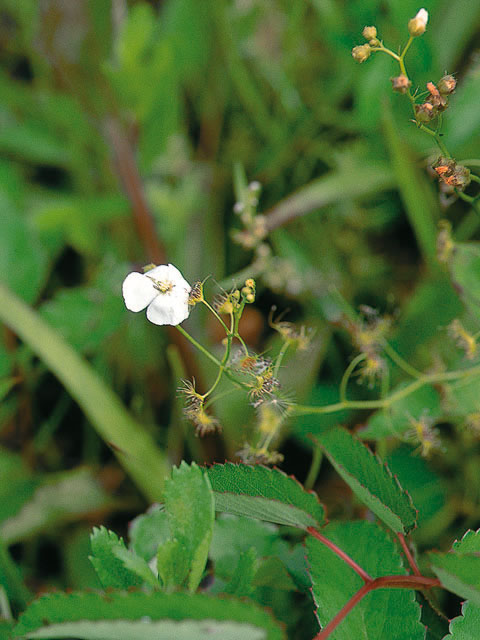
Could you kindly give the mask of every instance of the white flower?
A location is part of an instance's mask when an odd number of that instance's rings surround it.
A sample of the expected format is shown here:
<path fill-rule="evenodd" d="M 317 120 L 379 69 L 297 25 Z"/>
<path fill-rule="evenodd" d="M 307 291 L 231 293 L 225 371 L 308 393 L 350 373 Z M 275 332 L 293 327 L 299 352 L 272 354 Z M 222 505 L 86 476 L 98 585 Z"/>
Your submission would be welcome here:
<path fill-rule="evenodd" d="M 409 21 L 408 26 L 409 32 L 412 37 L 417 37 L 424 34 L 425 32 L 429 16 L 427 11 L 423 8 L 417 12 L 416 16 Z"/>
<path fill-rule="evenodd" d="M 126 307 L 133 312 L 139 312 L 147 307 L 146 315 L 149 321 L 158 325 L 178 325 L 188 317 L 190 312 L 188 301 L 191 288 L 180 272 L 175 266 L 169 264 L 155 267 L 144 274 L 136 272 L 129 273 L 123 282 L 122 291 Z"/>

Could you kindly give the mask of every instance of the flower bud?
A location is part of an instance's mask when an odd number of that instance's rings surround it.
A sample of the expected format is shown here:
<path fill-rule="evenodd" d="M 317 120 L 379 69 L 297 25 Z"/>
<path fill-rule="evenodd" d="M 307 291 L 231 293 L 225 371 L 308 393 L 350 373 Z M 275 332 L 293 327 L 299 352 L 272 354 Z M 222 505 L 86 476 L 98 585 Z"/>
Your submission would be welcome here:
<path fill-rule="evenodd" d="M 392 90 L 404 94 L 406 93 L 408 89 L 412 84 L 408 77 L 403 74 L 399 75 L 400 76 L 390 78 L 392 85 Z"/>
<path fill-rule="evenodd" d="M 416 16 L 409 21 L 408 26 L 408 31 L 412 37 L 417 37 L 422 35 L 425 33 L 428 20 L 428 12 L 423 8 L 417 12 Z"/>
<path fill-rule="evenodd" d="M 358 45 L 352 49 L 352 56 L 357 62 L 362 63 L 369 58 L 371 52 L 371 48 L 369 44 L 362 45 Z"/>
<path fill-rule="evenodd" d="M 255 286 L 255 281 L 251 278 L 250 278 L 245 281 L 245 286 L 252 288 L 256 287 Z"/>
<path fill-rule="evenodd" d="M 375 26 L 365 26 L 362 33 L 363 37 L 367 40 L 376 39 L 377 34 L 377 30 Z"/>
<path fill-rule="evenodd" d="M 444 96 L 453 93 L 456 87 L 456 80 L 453 75 L 444 75 L 439 81 L 437 86 L 439 93 Z"/>
<path fill-rule="evenodd" d="M 379 47 L 381 44 L 380 40 L 377 39 L 377 38 L 373 38 L 369 40 L 369 45 L 372 47 Z"/>

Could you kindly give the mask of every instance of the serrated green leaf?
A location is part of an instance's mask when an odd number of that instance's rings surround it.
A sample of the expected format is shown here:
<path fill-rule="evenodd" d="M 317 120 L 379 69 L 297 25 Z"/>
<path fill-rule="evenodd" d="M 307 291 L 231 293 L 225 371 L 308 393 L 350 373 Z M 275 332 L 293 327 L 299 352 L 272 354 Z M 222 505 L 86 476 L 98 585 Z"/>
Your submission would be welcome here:
<path fill-rule="evenodd" d="M 437 611 L 432 605 L 430 600 L 425 597 L 424 593 L 416 590 L 416 598 L 421 608 L 421 622 L 426 628 L 426 633 L 425 640 L 443 640 L 448 632 L 448 619 Z"/>
<path fill-rule="evenodd" d="M 384 589 L 370 593 L 357 604 L 330 636 L 331 640 L 386 640 L 424 640 L 426 630 L 420 622 L 420 608 L 415 599 L 415 592 L 410 590 Z M 317 615 L 322 626 L 325 626 L 363 585 L 363 581 L 345 562 L 320 542 L 312 537 L 306 539 L 307 559 L 309 564 L 314 598 L 318 608 Z M 349 555 L 374 578 L 390 574 L 405 575 L 400 553 L 387 533 L 376 524 L 363 521 L 328 525 L 322 533 Z"/>
<path fill-rule="evenodd" d="M 28 538 L 42 531 L 50 530 L 86 515 L 96 510 L 112 507 L 114 503 L 102 488 L 96 477 L 87 469 L 78 469 L 72 471 L 52 474 L 36 482 L 41 484 L 29 497 L 18 512 L 5 520 L 0 526 L 0 534 L 6 543 L 12 544 Z M 75 494 L 75 500 L 71 499 Z"/>
<path fill-rule="evenodd" d="M 461 539 L 454 542 L 452 546 L 452 550 L 459 554 L 472 552 L 475 553 L 480 553 L 480 529 L 476 531 L 468 530 Z"/>
<path fill-rule="evenodd" d="M 225 465 L 215 465 L 207 470 L 215 496 L 215 510 L 305 529 L 310 526 L 319 527 L 323 524 L 325 519 L 323 506 L 319 502 L 317 496 L 311 492 L 307 492 L 295 479 L 276 469 L 272 469 L 257 465 L 253 467 L 241 464 L 226 463 Z"/>
<path fill-rule="evenodd" d="M 167 540 L 170 532 L 166 513 L 163 507 L 159 505 L 153 505 L 146 513 L 139 516 L 130 523 L 129 530 L 130 547 L 138 556 L 142 557 L 148 562 L 155 556 L 159 546 Z"/>
<path fill-rule="evenodd" d="M 263 640 L 267 638 L 266 631 L 252 625 L 239 622 L 195 621 L 175 621 L 165 620 L 154 622 L 145 619 L 134 622 L 122 620 L 89 622 L 87 621 L 69 622 L 51 625 L 43 629 L 27 634 L 26 638 L 69 638 L 73 637 L 83 640 L 118 640 L 118 638 L 126 638 L 130 640 L 192 640 Z"/>
<path fill-rule="evenodd" d="M 480 529 L 476 531 L 468 530 L 461 539 L 454 542 L 451 551 L 445 554 L 437 553 L 430 553 L 429 558 L 432 564 L 432 569 L 446 588 L 462 597 L 471 599 L 473 604 L 480 607 Z"/>
<path fill-rule="evenodd" d="M 284 564 L 279 557 L 270 557 L 263 561 L 258 567 L 253 580 L 254 587 L 267 586 L 271 588 L 289 591 L 297 591 L 297 586 L 290 576 Z M 286 560 L 286 556 L 281 557 Z"/>
<path fill-rule="evenodd" d="M 439 579 L 444 587 L 449 590 L 464 598 L 470 599 L 475 606 L 480 606 L 480 557 L 478 552 L 450 552 L 446 554 L 436 553 L 430 553 L 428 554 L 432 569 Z"/>
<path fill-rule="evenodd" d="M 450 633 L 443 640 L 478 640 L 480 627 L 480 607 L 475 605 L 471 602 L 468 601 L 462 604 L 462 615 L 455 618 L 450 622 Z"/>
<path fill-rule="evenodd" d="M 190 466 L 183 461 L 179 468 L 174 468 L 170 477 L 165 484 L 165 509 L 172 538 L 158 549 L 157 562 L 159 576 L 166 586 L 180 586 L 186 583 L 190 591 L 195 591 L 203 575 L 213 531 L 214 513 L 214 499 L 208 476 L 194 463 Z"/>
<path fill-rule="evenodd" d="M 251 602 L 246 603 L 230 597 L 210 597 L 204 594 L 193 594 L 179 593 L 167 594 L 156 592 L 149 593 L 139 592 L 113 592 L 104 596 L 94 593 L 49 594 L 33 602 L 21 616 L 15 630 L 17 636 L 27 636 L 41 629 L 49 629 L 52 625 L 82 621 L 132 620 L 137 621 L 147 618 L 153 621 L 196 620 L 232 621 L 252 625 L 266 631 L 265 640 L 281 640 L 285 636 L 269 614 Z"/>
<path fill-rule="evenodd" d="M 408 494 L 403 490 L 398 481 L 389 470 L 365 445 L 343 428 L 336 428 L 316 438 L 333 466 L 362 502 L 381 520 L 394 531 L 406 533 L 416 526 L 416 511 Z"/>
<path fill-rule="evenodd" d="M 227 585 L 226 584 L 225 592 L 240 597 L 250 595 L 253 589 L 252 582 L 256 571 L 257 555 L 254 547 L 250 547 L 248 550 L 240 554 L 234 571 L 231 579 Z"/>
<path fill-rule="evenodd" d="M 120 589 L 126 589 L 130 587 L 139 586 L 145 581 L 127 566 L 121 556 L 121 552 L 117 554 L 116 551 L 123 549 L 127 553 L 134 553 L 127 550 L 122 539 L 117 536 L 114 532 L 108 530 L 103 526 L 99 528 L 94 528 L 91 537 L 91 541 L 92 555 L 90 559 L 104 588 L 110 587 Z"/>
<path fill-rule="evenodd" d="M 155 589 L 159 589 L 159 583 L 146 561 L 142 558 L 138 556 L 132 551 L 127 549 L 123 546 L 117 546 L 112 549 L 114 556 L 118 558 L 123 564 L 125 568 L 134 574 L 147 585 Z"/>

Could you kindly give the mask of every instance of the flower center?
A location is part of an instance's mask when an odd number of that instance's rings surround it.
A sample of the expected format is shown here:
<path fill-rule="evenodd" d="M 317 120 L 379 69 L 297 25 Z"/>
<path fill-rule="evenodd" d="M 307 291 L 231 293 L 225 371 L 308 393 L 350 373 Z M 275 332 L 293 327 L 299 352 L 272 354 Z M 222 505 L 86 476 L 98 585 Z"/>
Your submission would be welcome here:
<path fill-rule="evenodd" d="M 149 277 L 152 281 L 155 289 L 159 291 L 160 293 L 165 294 L 171 292 L 173 289 L 174 285 L 172 282 L 168 281 L 159 281 L 152 278 L 150 276 L 146 276 Z"/>

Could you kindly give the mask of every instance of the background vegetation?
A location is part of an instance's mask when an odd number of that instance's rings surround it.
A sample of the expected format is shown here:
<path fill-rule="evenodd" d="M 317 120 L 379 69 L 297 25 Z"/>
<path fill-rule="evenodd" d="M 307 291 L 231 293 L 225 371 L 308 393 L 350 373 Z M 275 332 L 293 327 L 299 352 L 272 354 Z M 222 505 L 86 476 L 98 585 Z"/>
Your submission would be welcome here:
<path fill-rule="evenodd" d="M 178 337 L 125 310 L 120 284 L 127 273 L 149 262 L 176 264 L 190 283 L 212 275 L 205 287 L 210 297 L 252 276 L 257 280 L 257 299 L 242 318 L 242 335 L 254 351 L 275 355 L 282 344 L 267 320 L 272 305 L 289 312 L 285 318 L 315 328 L 315 337 L 307 351 L 287 354 L 280 372 L 281 384 L 299 401 L 323 406 L 338 401 L 340 378 L 356 353 L 352 340 L 362 304 L 390 317 L 389 342 L 416 370 L 432 372 L 462 367 L 465 357 L 447 328 L 458 317 L 472 336 L 479 331 L 480 270 L 476 243 L 452 266 L 437 260 L 438 222 L 449 219 L 455 242 L 476 241 L 480 220 L 469 204 L 441 191 L 428 166 L 439 156 L 432 140 L 412 125 L 409 101 L 392 91 L 389 77 L 398 73 L 393 59 L 378 54 L 360 67 L 350 57 L 365 25 L 374 24 L 392 48 L 405 42 L 407 21 L 418 11 L 417 1 L 166 0 L 162 2 L 125 1 L 3 0 L 0 7 L 0 280 L 0 320 L 4 320 L 0 344 L 0 524 L 4 576 L 20 571 L 29 589 L 12 594 L 18 607 L 33 593 L 51 589 L 99 586 L 88 559 L 90 526 L 105 523 L 123 535 L 130 520 L 161 495 L 164 474 L 170 464 L 233 460 L 255 431 L 255 411 L 234 394 L 214 404 L 224 432 L 199 440 L 182 414 L 183 402 L 176 392 L 181 378 L 194 376 L 203 387 L 216 376 L 210 364 Z M 285 458 L 280 467 L 317 490 L 332 519 L 362 518 L 366 511 L 340 481 L 327 460 L 321 463 L 311 437 L 338 423 L 361 428 L 412 496 L 421 516 L 413 537 L 419 549 L 446 548 L 467 529 L 480 526 L 479 383 L 477 377 L 465 384 L 429 386 L 382 411 L 345 411 L 287 420 L 275 445 Z M 480 125 L 480 4 L 466 0 L 429 0 L 429 28 L 408 53 L 407 67 L 416 87 L 454 72 L 459 84 L 442 124 L 449 150 L 459 160 L 478 157 Z M 258 210 L 266 213 L 268 256 L 238 245 L 231 234 L 242 227 L 233 209 L 241 173 L 262 184 Z M 184 326 L 214 353 L 222 349 L 216 326 L 202 309 L 195 309 Z M 439 447 L 426 459 L 420 455 L 422 441 L 409 436 L 415 419 L 436 423 Z M 352 399 L 378 398 L 379 385 L 354 380 L 348 390 Z M 303 638 L 315 633 L 312 613 L 299 628 L 291 606 L 287 623 Z M 266 587 L 261 598 L 281 618 L 285 599 Z M 389 360 L 391 389 L 405 384 L 406 372 Z M 120 451 L 113 443 L 139 426 L 138 439 Z M 8 290 L 36 310 L 32 315 L 12 300 Z M 297 616 L 307 606 L 298 594 Z M 445 602 L 454 612 L 458 602 Z"/>

